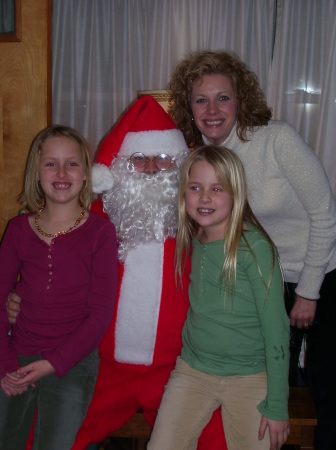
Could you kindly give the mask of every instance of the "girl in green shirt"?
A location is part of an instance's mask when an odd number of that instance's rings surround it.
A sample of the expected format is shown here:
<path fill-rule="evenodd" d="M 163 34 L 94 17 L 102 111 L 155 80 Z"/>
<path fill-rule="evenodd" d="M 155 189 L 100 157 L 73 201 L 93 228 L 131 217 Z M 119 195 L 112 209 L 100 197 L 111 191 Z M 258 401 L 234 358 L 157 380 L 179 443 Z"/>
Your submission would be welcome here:
<path fill-rule="evenodd" d="M 176 276 L 181 279 L 187 257 L 192 253 L 189 293 L 190 307 L 183 331 L 183 348 L 165 390 L 148 449 L 153 450 L 177 450 L 196 449 L 198 438 L 216 408 L 221 405 L 224 430 L 229 450 L 277 450 L 284 444 L 289 434 L 288 399 L 289 324 L 284 305 L 282 276 L 275 246 L 254 215 L 248 203 L 246 181 L 243 167 L 238 157 L 226 148 L 211 145 L 198 148 L 190 153 L 181 170 L 179 198 L 179 226 L 176 251 Z"/>

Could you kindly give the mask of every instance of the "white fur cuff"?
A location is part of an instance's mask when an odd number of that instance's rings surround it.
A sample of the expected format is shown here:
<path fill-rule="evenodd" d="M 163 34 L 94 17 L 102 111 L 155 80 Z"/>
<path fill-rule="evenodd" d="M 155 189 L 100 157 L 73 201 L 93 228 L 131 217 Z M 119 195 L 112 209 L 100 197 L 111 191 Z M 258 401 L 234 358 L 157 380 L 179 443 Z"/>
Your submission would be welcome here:
<path fill-rule="evenodd" d="M 105 165 L 97 163 L 93 165 L 92 172 L 92 191 L 97 194 L 99 194 L 112 188 L 114 183 L 113 176 L 109 168 Z"/>

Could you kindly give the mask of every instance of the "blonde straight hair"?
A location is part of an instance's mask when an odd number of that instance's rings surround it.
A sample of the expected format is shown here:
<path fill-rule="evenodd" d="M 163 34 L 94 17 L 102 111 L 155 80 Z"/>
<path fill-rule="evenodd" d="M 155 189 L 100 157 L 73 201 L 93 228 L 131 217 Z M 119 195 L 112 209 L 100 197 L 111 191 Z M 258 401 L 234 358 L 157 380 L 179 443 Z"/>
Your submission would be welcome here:
<path fill-rule="evenodd" d="M 175 277 L 181 281 L 187 259 L 190 254 L 192 237 L 197 235 L 200 226 L 188 215 L 185 205 L 185 193 L 188 187 L 190 170 L 195 161 L 206 161 L 214 168 L 218 182 L 222 187 L 233 199 L 233 207 L 230 219 L 225 230 L 224 248 L 223 249 L 225 256 L 220 282 L 225 284 L 225 292 L 233 293 L 236 280 L 237 256 L 242 237 L 255 260 L 261 277 L 263 279 L 257 260 L 244 235 L 244 223 L 249 223 L 255 226 L 265 237 L 269 243 L 272 254 L 272 264 L 270 278 L 266 284 L 267 288 L 266 297 L 269 288 L 274 267 L 275 255 L 275 248 L 273 242 L 252 211 L 248 201 L 248 192 L 244 168 L 239 158 L 227 148 L 214 145 L 208 145 L 197 148 L 189 154 L 180 170 L 180 181 L 178 197 L 178 229 L 175 256 Z"/>
<path fill-rule="evenodd" d="M 92 173 L 91 175 L 92 163 L 91 150 L 87 142 L 77 131 L 70 127 L 59 125 L 54 125 L 41 130 L 35 137 L 31 145 L 26 163 L 23 188 L 18 198 L 19 202 L 30 211 L 35 211 L 44 206 L 45 200 L 45 195 L 38 179 L 38 172 L 43 142 L 44 143 L 48 138 L 62 136 L 68 138 L 74 141 L 79 145 L 82 155 L 85 167 L 87 179 L 83 182 L 83 186 L 79 195 L 79 201 L 87 211 L 91 207 L 92 186 Z"/>

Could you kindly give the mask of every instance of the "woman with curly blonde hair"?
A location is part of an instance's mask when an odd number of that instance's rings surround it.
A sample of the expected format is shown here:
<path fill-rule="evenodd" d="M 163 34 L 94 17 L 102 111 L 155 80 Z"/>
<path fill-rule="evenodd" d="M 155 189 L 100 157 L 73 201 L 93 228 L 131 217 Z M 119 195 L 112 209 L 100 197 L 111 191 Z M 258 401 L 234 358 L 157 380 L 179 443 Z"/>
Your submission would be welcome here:
<path fill-rule="evenodd" d="M 170 114 L 183 133 L 189 146 L 194 147 L 205 144 L 213 144 L 229 148 L 241 159 L 245 170 L 251 207 L 255 215 L 278 248 L 284 274 L 286 306 L 291 326 L 291 356 L 289 380 L 291 385 L 297 385 L 300 379 L 298 365 L 303 335 L 307 336 L 308 344 L 306 363 L 306 372 L 316 405 L 318 420 L 315 436 L 315 450 L 333 449 L 336 438 L 336 408 L 336 389 L 334 381 L 336 374 L 336 328 L 333 323 L 336 313 L 335 307 L 336 265 L 336 205 L 325 171 L 317 156 L 290 125 L 282 121 L 271 120 L 271 112 L 256 76 L 239 57 L 229 52 L 196 51 L 178 63 L 170 81 Z"/>
<path fill-rule="evenodd" d="M 190 58 L 182 61 L 178 64 L 169 85 L 170 93 L 170 113 L 178 126 L 184 134 L 186 141 L 189 146 L 195 146 L 203 144 L 201 133 L 196 124 L 192 119 L 192 115 L 190 101 L 194 83 L 200 81 L 205 75 L 216 74 L 225 74 L 229 79 L 233 87 L 238 104 L 236 116 L 237 120 L 237 135 L 242 141 L 246 141 L 246 131 L 262 125 L 266 125 L 270 119 L 272 114 L 265 101 L 264 94 L 259 85 L 256 75 L 248 69 L 246 65 L 235 55 L 225 52 L 218 52 L 204 51 L 193 53 Z"/>

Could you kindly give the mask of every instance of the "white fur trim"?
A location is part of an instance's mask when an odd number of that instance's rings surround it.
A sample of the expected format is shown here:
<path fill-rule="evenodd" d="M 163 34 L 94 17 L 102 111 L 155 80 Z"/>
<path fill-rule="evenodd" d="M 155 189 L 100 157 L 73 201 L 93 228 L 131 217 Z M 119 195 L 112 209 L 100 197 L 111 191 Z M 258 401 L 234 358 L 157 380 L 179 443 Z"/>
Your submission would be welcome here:
<path fill-rule="evenodd" d="M 92 172 L 92 192 L 99 194 L 112 188 L 114 183 L 113 176 L 109 168 L 102 164 L 97 163 L 93 165 Z"/>
<path fill-rule="evenodd" d="M 179 129 L 171 129 L 170 130 L 135 132 L 129 132 L 127 133 L 118 153 L 121 156 L 129 156 L 136 152 L 141 152 L 148 156 L 154 156 L 163 153 L 173 156 L 177 155 L 188 149 L 182 133 Z"/>
<path fill-rule="evenodd" d="M 150 365 L 153 361 L 161 299 L 162 287 L 164 244 L 150 243 L 141 245 L 135 249 L 130 250 L 124 264 L 124 272 L 120 292 L 115 333 L 115 360 L 121 363 Z"/>

